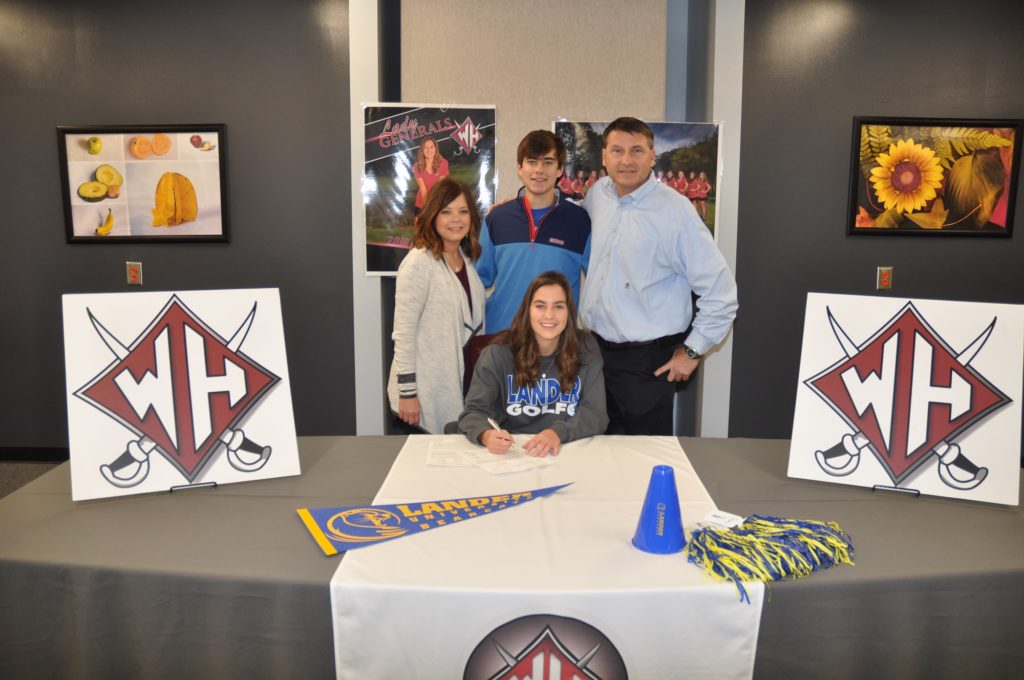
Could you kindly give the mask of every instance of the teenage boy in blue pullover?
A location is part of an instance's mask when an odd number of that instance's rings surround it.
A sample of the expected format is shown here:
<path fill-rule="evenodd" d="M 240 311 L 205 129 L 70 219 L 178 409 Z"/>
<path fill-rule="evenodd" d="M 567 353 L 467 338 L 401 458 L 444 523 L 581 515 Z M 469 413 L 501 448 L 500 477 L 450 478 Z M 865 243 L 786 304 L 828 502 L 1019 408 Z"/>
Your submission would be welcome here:
<path fill-rule="evenodd" d="M 493 286 L 493 291 L 486 303 L 485 330 L 488 335 L 508 328 L 532 280 L 545 271 L 556 270 L 568 277 L 575 300 L 579 300 L 581 273 L 587 270 L 590 250 L 590 218 L 584 209 L 571 202 L 555 188 L 564 170 L 566 150 L 560 139 L 550 131 L 536 130 L 524 136 L 517 149 L 517 173 L 523 184 L 516 199 L 495 207 L 487 217 L 480 236 L 481 255 L 475 267 L 485 287 Z"/>

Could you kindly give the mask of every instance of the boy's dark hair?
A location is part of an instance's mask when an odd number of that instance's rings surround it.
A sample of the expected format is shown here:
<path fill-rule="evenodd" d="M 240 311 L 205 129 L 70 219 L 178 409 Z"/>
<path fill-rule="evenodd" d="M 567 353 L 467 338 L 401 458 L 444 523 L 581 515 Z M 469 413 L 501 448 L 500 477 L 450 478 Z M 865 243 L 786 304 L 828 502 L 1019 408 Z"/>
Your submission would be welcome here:
<path fill-rule="evenodd" d="M 649 126 L 641 120 L 630 117 L 620 117 L 610 123 L 605 129 L 602 135 L 602 148 L 607 147 L 607 141 L 611 132 L 616 131 L 620 131 L 632 134 L 640 134 L 647 138 L 651 148 L 654 148 L 654 136 L 653 132 Z"/>
<path fill-rule="evenodd" d="M 566 158 L 566 149 L 564 144 L 558 136 L 548 130 L 534 130 L 526 135 L 521 141 L 517 150 L 517 164 L 521 166 L 526 158 L 533 158 L 538 159 L 551 152 L 555 153 L 559 167 L 564 169 Z"/>

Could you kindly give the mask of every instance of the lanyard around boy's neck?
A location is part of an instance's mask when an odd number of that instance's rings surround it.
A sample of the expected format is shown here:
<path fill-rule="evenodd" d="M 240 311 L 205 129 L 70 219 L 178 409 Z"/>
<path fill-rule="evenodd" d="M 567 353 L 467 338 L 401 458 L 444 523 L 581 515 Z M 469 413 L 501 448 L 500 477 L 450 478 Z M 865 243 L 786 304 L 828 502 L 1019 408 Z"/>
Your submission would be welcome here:
<path fill-rule="evenodd" d="M 522 196 L 522 201 L 528 221 L 530 242 L 532 248 L 539 232 L 539 228 L 536 224 L 533 215 L 531 206 L 526 195 Z"/>

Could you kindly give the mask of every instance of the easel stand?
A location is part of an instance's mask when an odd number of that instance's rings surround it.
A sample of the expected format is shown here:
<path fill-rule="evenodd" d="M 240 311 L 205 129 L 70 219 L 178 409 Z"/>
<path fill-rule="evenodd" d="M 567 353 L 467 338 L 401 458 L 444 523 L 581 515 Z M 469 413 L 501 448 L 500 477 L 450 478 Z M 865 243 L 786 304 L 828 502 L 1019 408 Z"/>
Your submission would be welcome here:
<path fill-rule="evenodd" d="M 169 493 L 173 493 L 177 491 L 189 490 L 209 487 L 211 488 L 215 488 L 219 485 L 214 480 L 209 482 L 190 484 L 177 485 L 169 488 Z"/>
<path fill-rule="evenodd" d="M 879 485 L 877 484 L 872 487 L 872 492 L 887 492 L 903 494 L 918 497 L 921 495 L 919 490 L 885 485 Z"/>

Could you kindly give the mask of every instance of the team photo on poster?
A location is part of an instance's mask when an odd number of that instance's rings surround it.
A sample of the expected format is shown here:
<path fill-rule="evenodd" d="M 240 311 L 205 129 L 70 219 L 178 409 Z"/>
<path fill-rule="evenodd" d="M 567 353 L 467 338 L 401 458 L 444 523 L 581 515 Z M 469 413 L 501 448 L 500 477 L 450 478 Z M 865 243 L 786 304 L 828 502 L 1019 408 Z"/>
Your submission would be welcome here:
<path fill-rule="evenodd" d="M 650 122 L 649 126 L 654 134 L 655 164 L 652 171 L 661 183 L 674 189 L 690 201 L 710 231 L 715 234 L 715 209 L 718 192 L 719 127 L 718 123 Z M 581 201 L 590 189 L 606 172 L 602 164 L 602 135 L 609 122 L 562 121 L 554 122 L 554 131 L 566 145 L 567 157 L 564 175 L 558 185 L 562 194 Z"/>

